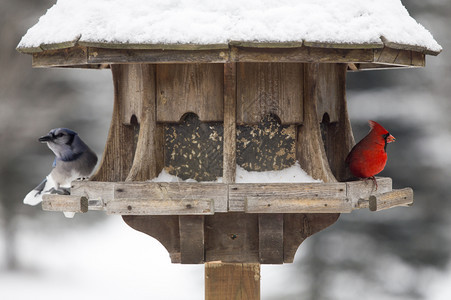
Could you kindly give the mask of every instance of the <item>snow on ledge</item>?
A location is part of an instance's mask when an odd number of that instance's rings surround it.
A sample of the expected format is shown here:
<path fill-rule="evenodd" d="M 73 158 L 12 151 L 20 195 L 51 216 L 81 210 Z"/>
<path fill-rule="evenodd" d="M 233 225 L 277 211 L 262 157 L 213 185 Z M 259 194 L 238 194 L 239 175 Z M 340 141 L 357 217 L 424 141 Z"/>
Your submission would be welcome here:
<path fill-rule="evenodd" d="M 382 44 L 381 38 L 392 43 L 415 46 L 437 53 L 443 48 L 436 42 L 428 30 L 414 20 L 399 0 L 302 0 L 250 0 L 246 1 L 236 0 L 219 1 L 197 0 L 58 0 L 56 4 L 27 32 L 18 45 L 18 49 L 38 48 L 42 45 L 49 45 L 72 42 L 119 44 L 193 44 L 202 45 L 227 44 L 232 41 L 270 42 L 311 42 L 335 44 Z"/>
<path fill-rule="evenodd" d="M 262 172 L 248 171 L 237 165 L 235 183 L 300 183 L 323 182 L 320 180 L 315 180 L 304 171 L 297 161 L 293 166 L 282 170 L 274 171 L 266 171 Z M 196 180 L 192 179 L 183 180 L 176 176 L 167 173 L 164 168 L 159 175 L 154 179 L 150 180 L 150 182 L 197 182 Z M 222 183 L 222 178 L 220 177 L 215 181 L 211 182 Z"/>

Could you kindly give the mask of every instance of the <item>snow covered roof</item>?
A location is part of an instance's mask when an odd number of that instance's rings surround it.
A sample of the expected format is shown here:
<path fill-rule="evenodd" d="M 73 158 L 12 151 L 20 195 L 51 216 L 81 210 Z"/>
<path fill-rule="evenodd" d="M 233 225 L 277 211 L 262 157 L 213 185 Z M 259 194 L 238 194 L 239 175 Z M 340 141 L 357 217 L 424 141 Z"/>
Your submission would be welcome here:
<path fill-rule="evenodd" d="M 58 0 L 56 4 L 24 35 L 17 48 L 19 52 L 33 54 L 33 67 L 58 67 L 103 68 L 116 63 L 193 63 L 260 62 L 302 62 L 347 63 L 350 70 L 416 67 L 425 67 L 425 54 L 438 55 L 443 48 L 436 42 L 428 30 L 411 18 L 400 0 L 249 0 L 245 1 L 237 0 L 217 1 L 199 0 Z"/>
<path fill-rule="evenodd" d="M 165 44 L 223 45 L 233 41 L 275 43 L 300 42 L 318 44 L 368 46 L 380 47 L 387 43 L 416 47 L 424 53 L 438 54 L 442 49 L 429 32 L 412 18 L 399 0 L 333 0 L 277 0 L 229 0 L 225 1 L 191 0 L 58 0 L 56 4 L 27 32 L 18 45 L 18 50 L 22 52 L 36 52 L 52 45 L 61 48 L 76 44 L 115 45 L 131 46 Z"/>

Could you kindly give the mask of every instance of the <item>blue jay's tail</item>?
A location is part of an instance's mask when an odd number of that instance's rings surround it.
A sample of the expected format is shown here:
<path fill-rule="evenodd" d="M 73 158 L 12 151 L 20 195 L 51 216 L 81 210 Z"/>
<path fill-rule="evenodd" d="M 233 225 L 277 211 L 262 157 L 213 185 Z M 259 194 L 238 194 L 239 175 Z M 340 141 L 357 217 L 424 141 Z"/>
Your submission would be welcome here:
<path fill-rule="evenodd" d="M 42 195 L 52 189 L 52 188 L 56 188 L 56 184 L 51 175 L 49 175 L 35 188 L 26 195 L 23 201 L 24 204 L 26 204 L 34 206 L 42 202 Z"/>

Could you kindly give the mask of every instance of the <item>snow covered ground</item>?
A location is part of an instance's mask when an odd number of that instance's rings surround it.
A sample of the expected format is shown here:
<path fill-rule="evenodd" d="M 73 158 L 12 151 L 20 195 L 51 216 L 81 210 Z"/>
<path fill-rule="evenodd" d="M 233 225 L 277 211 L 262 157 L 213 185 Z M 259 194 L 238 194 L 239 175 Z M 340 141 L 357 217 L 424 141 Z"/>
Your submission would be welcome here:
<path fill-rule="evenodd" d="M 63 299 L 67 300 L 130 299 L 203 299 L 204 265 L 189 265 L 171 264 L 166 250 L 154 239 L 130 228 L 117 216 L 109 216 L 105 221 L 89 227 L 77 225 L 63 230 L 39 230 L 34 221 L 22 219 L 18 236 L 18 254 L 23 270 L 14 272 L 0 272 L 0 299 L 7 300 L 45 299 L 50 300 Z M 278 299 L 277 294 L 299 290 L 299 284 L 296 279 L 290 276 L 294 270 L 294 265 L 262 266 L 262 299 Z M 0 245 L 0 249 L 4 249 L 4 245 Z"/>
<path fill-rule="evenodd" d="M 36 299 L 55 300 L 63 299 L 67 300 L 130 299 L 203 299 L 204 295 L 203 283 L 204 277 L 204 265 L 187 265 L 171 264 L 167 252 L 156 240 L 130 228 L 117 216 L 109 216 L 106 220 L 90 227 L 75 225 L 64 230 L 38 230 L 34 221 L 24 219 L 20 223 L 22 228 L 18 232 L 18 247 L 22 270 L 14 272 L 0 272 L 0 299 L 9 300 L 21 300 Z M 299 272 L 299 265 L 306 261 L 305 255 L 312 240 L 307 240 L 298 251 L 295 264 L 279 265 L 263 265 L 261 285 L 262 299 L 297 299 L 284 297 L 286 295 L 301 295 L 308 282 Z M 337 299 L 349 299 L 349 292 L 360 295 L 368 293 L 368 299 L 386 299 L 383 293 L 379 294 L 371 289 L 372 283 L 354 277 L 355 274 L 344 272 L 336 277 L 329 288 L 336 291 Z M 445 300 L 450 299 L 451 266 L 447 266 L 449 271 L 445 274 L 433 269 L 426 272 L 422 275 L 424 287 L 428 300 Z M 373 275 L 385 277 L 386 282 L 391 282 L 391 286 L 384 286 L 383 289 L 402 290 L 404 285 L 411 283 L 412 269 L 386 254 L 380 262 L 382 269 L 393 270 L 392 265 L 397 265 L 396 272 L 375 271 Z M 342 286 L 348 286 L 353 282 L 352 287 L 344 291 Z M 366 287 L 370 288 L 365 292 L 359 290 Z M 348 244 L 341 247 L 353 246 Z M 65 219 L 69 223 L 74 221 Z"/>
<path fill-rule="evenodd" d="M 80 225 L 61 231 L 38 231 L 30 220 L 18 234 L 18 253 L 23 271 L 12 273 L 0 273 L 0 299 L 42 299 L 166 299 L 186 299 L 202 299 L 203 266 L 184 266 L 171 264 L 166 250 L 155 240 L 130 228 L 118 216 L 111 216 L 105 221 L 91 227 L 80 227 Z"/>

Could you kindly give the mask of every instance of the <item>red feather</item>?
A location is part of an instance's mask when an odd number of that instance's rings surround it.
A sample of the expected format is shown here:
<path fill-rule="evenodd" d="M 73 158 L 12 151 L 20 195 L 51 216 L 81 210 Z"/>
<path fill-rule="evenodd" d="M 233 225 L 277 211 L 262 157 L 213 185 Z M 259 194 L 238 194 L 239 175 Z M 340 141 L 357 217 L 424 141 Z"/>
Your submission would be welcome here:
<path fill-rule="evenodd" d="M 361 178 L 372 178 L 383 170 L 386 164 L 387 160 L 386 145 L 396 140 L 386 129 L 376 122 L 370 120 L 369 124 L 371 128 L 370 132 L 357 144 L 353 148 L 346 158 L 346 162 L 349 166 L 351 173 L 355 176 Z"/>

